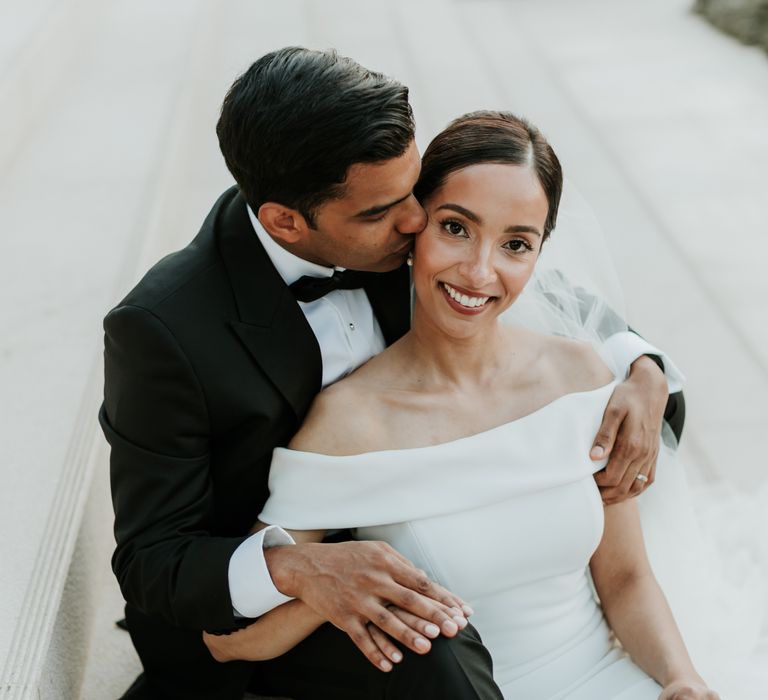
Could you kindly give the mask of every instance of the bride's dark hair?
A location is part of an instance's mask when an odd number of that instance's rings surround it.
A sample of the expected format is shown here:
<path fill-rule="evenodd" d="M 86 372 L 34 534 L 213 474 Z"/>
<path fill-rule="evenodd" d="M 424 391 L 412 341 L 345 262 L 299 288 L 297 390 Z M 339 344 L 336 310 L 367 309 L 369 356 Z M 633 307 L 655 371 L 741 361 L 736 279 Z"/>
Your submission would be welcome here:
<path fill-rule="evenodd" d="M 548 212 L 544 229 L 544 240 L 555 227 L 562 188 L 562 170 L 558 159 L 552 148 L 537 128 L 525 120 L 508 112 L 490 111 L 478 111 L 461 116 L 453 121 L 433 139 L 423 155 L 421 174 L 413 192 L 422 203 L 440 187 L 451 173 L 473 165 L 485 163 L 507 164 L 532 167 L 535 171 L 548 200 Z"/>

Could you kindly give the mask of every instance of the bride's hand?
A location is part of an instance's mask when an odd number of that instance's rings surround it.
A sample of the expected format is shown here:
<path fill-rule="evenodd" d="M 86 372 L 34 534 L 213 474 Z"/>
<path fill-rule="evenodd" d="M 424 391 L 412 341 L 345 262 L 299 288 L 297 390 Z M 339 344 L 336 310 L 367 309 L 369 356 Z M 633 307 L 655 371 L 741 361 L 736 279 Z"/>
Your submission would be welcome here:
<path fill-rule="evenodd" d="M 385 640 L 387 635 L 418 654 L 427 653 L 431 647 L 429 629 L 453 638 L 466 623 L 466 616 L 473 613 L 460 598 L 432 581 L 409 561 L 385 542 L 310 543 L 271 548 L 265 551 L 268 567 L 279 591 L 302 600 L 323 618 L 347 633 L 355 644 L 377 668 L 390 669 L 386 658 L 391 659 L 397 648 Z M 411 613 L 410 624 L 392 612 L 390 605 L 407 610 Z M 372 631 L 378 628 L 383 634 Z"/>
<path fill-rule="evenodd" d="M 649 357 L 641 357 L 633 363 L 629 378 L 615 388 L 607 406 L 590 457 L 594 460 L 609 458 L 607 466 L 595 475 L 595 481 L 600 488 L 603 501 L 608 505 L 620 502 L 631 496 L 635 496 L 653 483 L 658 453 L 661 427 L 668 396 L 668 387 L 666 379 L 657 365 Z"/>
<path fill-rule="evenodd" d="M 669 684 L 665 687 L 660 695 L 658 700 L 720 700 L 719 694 L 707 688 L 703 682 L 695 681 L 691 682 L 680 681 Z"/>

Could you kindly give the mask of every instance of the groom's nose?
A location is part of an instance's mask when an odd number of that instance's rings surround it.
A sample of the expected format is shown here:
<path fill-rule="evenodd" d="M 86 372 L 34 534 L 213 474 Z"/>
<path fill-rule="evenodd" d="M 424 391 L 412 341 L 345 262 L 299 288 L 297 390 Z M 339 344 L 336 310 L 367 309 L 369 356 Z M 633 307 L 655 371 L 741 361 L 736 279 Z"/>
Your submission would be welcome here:
<path fill-rule="evenodd" d="M 427 221 L 427 214 L 413 194 L 407 199 L 400 203 L 401 210 L 398 212 L 398 216 L 395 220 L 395 227 L 399 234 L 418 234 L 426 227 Z"/>

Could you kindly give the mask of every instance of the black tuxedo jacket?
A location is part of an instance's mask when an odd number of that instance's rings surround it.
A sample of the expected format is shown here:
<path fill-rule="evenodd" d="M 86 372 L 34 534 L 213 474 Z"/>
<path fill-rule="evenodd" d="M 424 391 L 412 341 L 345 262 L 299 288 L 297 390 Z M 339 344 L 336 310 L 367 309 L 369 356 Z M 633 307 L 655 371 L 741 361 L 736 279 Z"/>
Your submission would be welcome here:
<path fill-rule="evenodd" d="M 233 614 L 228 585 L 228 564 L 231 554 L 246 537 L 268 496 L 267 477 L 273 448 L 288 444 L 321 387 L 322 366 L 319 345 L 296 301 L 267 256 L 250 223 L 243 196 L 233 187 L 218 199 L 196 238 L 185 248 L 159 261 L 105 319 L 105 396 L 99 419 L 111 449 L 111 476 L 117 546 L 112 563 L 128 607 L 131 632 L 145 667 L 164 663 L 170 653 L 181 661 L 206 658 L 199 630 L 227 630 L 239 626 Z M 365 288 L 387 343 L 392 343 L 409 328 L 410 286 L 407 266 L 386 274 L 371 274 Z"/>

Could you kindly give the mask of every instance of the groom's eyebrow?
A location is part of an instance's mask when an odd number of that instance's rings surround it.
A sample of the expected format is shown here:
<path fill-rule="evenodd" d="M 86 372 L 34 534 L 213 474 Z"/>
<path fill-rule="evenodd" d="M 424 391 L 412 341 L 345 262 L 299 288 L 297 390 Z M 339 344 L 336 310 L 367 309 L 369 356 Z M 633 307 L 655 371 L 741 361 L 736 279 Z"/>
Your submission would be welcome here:
<path fill-rule="evenodd" d="M 384 212 L 396 205 L 404 201 L 410 197 L 412 193 L 409 193 L 399 199 L 386 204 L 374 206 L 359 212 L 353 216 L 361 218 L 377 215 Z"/>

